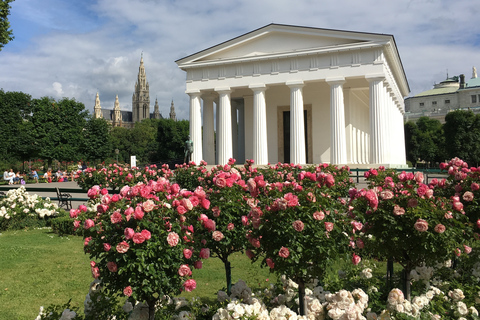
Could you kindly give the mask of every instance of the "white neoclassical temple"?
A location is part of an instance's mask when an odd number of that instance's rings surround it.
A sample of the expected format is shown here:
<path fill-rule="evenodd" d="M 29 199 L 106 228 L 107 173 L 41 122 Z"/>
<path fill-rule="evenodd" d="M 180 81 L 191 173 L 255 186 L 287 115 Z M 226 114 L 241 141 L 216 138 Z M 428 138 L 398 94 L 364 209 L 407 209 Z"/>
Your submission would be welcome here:
<path fill-rule="evenodd" d="M 355 32 L 275 24 L 271 24 L 176 61 L 179 67 L 186 72 L 186 92 L 190 98 L 190 133 L 194 146 L 192 160 L 198 163 L 202 159 L 211 164 L 225 164 L 232 157 L 241 163 L 246 159 L 252 159 L 259 165 L 280 162 L 305 164 L 318 163 L 347 164 L 352 167 L 364 167 L 384 165 L 388 167 L 404 166 L 406 162 L 403 124 L 404 98 L 410 91 L 393 35 Z"/>

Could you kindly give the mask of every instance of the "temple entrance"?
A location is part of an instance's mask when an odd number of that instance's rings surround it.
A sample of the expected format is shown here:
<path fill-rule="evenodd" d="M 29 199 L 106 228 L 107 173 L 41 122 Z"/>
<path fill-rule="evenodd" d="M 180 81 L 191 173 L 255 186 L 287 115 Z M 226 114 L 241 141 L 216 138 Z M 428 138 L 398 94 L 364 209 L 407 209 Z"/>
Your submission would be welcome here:
<path fill-rule="evenodd" d="M 278 122 L 279 126 L 278 139 L 279 139 L 278 144 L 279 149 L 278 158 L 279 161 L 285 163 L 290 163 L 290 136 L 291 132 L 290 123 L 290 107 L 278 107 Z M 306 105 L 308 106 L 304 106 L 304 123 L 305 145 L 305 149 L 306 153 L 305 158 L 307 161 L 307 163 L 312 163 L 312 156 L 311 152 L 312 142 L 311 117 L 311 105 Z"/>

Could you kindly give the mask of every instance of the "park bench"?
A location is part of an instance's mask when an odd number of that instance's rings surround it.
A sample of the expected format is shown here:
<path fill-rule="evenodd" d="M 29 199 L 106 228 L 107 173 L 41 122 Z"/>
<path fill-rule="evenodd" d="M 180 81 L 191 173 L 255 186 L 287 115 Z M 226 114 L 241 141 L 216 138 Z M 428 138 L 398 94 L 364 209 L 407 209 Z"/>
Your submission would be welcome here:
<path fill-rule="evenodd" d="M 76 201 L 87 202 L 89 199 L 84 191 L 80 189 L 72 188 L 66 188 L 50 187 L 44 188 L 40 187 L 36 187 L 33 183 L 31 188 L 29 184 L 23 185 L 26 189 L 29 194 L 40 193 L 53 193 L 57 196 L 47 197 L 53 201 L 58 201 L 59 207 L 65 207 L 67 210 L 72 208 L 71 202 Z M 8 190 L 13 189 L 12 186 L 4 185 L 0 187 L 0 198 L 1 196 L 1 192 L 5 194 Z M 79 194 L 78 196 L 74 196 L 71 194 Z M 40 196 L 44 199 L 48 196 Z"/>
<path fill-rule="evenodd" d="M 69 193 L 62 193 L 58 187 L 56 188 L 55 188 L 58 200 L 58 203 L 59 207 L 65 207 L 65 209 L 70 210 L 72 207 L 71 201 L 72 197 L 73 196 Z"/>

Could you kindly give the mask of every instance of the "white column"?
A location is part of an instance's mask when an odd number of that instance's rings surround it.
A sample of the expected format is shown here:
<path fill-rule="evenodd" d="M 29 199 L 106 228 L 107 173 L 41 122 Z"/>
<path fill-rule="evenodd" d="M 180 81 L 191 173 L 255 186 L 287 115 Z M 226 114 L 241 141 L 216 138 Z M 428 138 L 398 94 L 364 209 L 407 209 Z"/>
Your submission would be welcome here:
<path fill-rule="evenodd" d="M 345 127 L 345 111 L 343 91 L 343 83 L 345 83 L 345 78 L 327 78 L 326 81 L 330 86 L 331 90 L 330 103 L 330 112 L 331 134 L 330 132 L 331 147 L 330 160 L 331 164 L 346 164 L 347 162 L 346 140 Z"/>
<path fill-rule="evenodd" d="M 249 88 L 254 92 L 253 103 L 253 157 L 254 163 L 260 165 L 264 165 L 268 164 L 268 153 L 266 117 L 266 102 L 265 95 L 266 87 L 263 83 L 262 85 L 250 85 Z"/>
<path fill-rule="evenodd" d="M 232 157 L 235 159 L 239 158 L 238 157 L 238 127 L 237 110 L 238 110 L 237 106 L 238 102 L 236 100 L 232 100 L 234 101 L 231 101 L 231 116 L 232 136 Z"/>
<path fill-rule="evenodd" d="M 304 111 L 303 94 L 302 89 L 304 85 L 303 81 L 293 81 L 285 83 L 291 89 L 290 96 L 290 163 L 299 164 L 306 164 L 305 136 L 304 123 Z"/>
<path fill-rule="evenodd" d="M 210 94 L 202 96 L 203 102 L 203 150 L 204 160 L 209 164 L 215 164 L 215 156 L 214 125 L 214 117 L 213 102 L 214 96 Z"/>
<path fill-rule="evenodd" d="M 190 97 L 190 115 L 189 127 L 190 137 L 193 142 L 193 152 L 191 156 L 191 161 L 193 161 L 198 165 L 203 158 L 202 151 L 202 139 L 201 116 L 201 103 L 200 98 L 201 94 L 199 90 L 191 92 L 186 92 Z"/>
<path fill-rule="evenodd" d="M 218 164 L 224 165 L 228 163 L 229 158 L 233 158 L 232 138 L 231 113 L 230 88 L 223 88 L 219 89 L 215 89 L 219 95 L 219 102 L 218 113 L 219 125 L 217 129 L 218 160 Z"/>
<path fill-rule="evenodd" d="M 383 85 L 384 76 L 376 75 L 374 76 L 366 76 L 366 78 L 369 82 L 369 103 L 370 111 L 369 109 L 370 129 L 370 164 L 384 164 L 385 162 L 384 154 L 385 150 L 385 139 L 384 141 L 385 133 L 382 121 L 385 119 L 384 112 L 384 99 L 383 94 L 384 90 Z"/>

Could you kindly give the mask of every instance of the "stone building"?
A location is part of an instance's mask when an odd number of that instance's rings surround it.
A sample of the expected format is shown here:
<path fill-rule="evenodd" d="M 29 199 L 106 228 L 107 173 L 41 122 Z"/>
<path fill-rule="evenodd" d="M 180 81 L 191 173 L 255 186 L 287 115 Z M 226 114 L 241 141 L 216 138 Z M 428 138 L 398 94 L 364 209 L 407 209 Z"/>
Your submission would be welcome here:
<path fill-rule="evenodd" d="M 427 116 L 431 118 L 437 119 L 443 123 L 448 112 L 461 109 L 466 110 L 471 110 L 475 112 L 480 112 L 480 78 L 478 78 L 476 68 L 473 66 L 471 78 L 466 80 L 463 74 L 449 78 L 437 84 L 430 90 L 425 91 L 405 99 L 405 107 L 406 111 L 405 116 L 406 121 L 410 120 L 414 121 L 423 116 Z"/>
<path fill-rule="evenodd" d="M 353 167 L 388 166 L 402 166 L 406 165 L 403 124 L 404 98 L 409 92 L 409 87 L 393 36 L 388 35 L 275 24 L 271 24 L 175 61 L 186 74 L 186 92 L 190 97 L 190 133 L 194 146 L 192 160 L 198 163 L 202 159 L 211 164 L 225 164 L 231 156 L 240 162 L 250 158 L 260 165 L 279 162 L 348 164 Z"/>
<path fill-rule="evenodd" d="M 128 128 L 132 128 L 136 122 L 140 122 L 145 119 L 162 119 L 163 117 L 159 110 L 158 99 L 155 99 L 154 112 L 150 114 L 150 103 L 149 84 L 147 80 L 144 63 L 142 54 L 140 62 L 139 70 L 136 82 L 134 88 L 134 92 L 132 98 L 132 111 L 121 110 L 117 94 L 113 109 L 102 109 L 99 97 L 99 93 L 97 92 L 95 101 L 94 112 L 94 118 L 104 118 L 114 126 L 120 126 Z M 170 111 L 170 119 L 176 120 L 174 105 L 172 100 Z"/>

